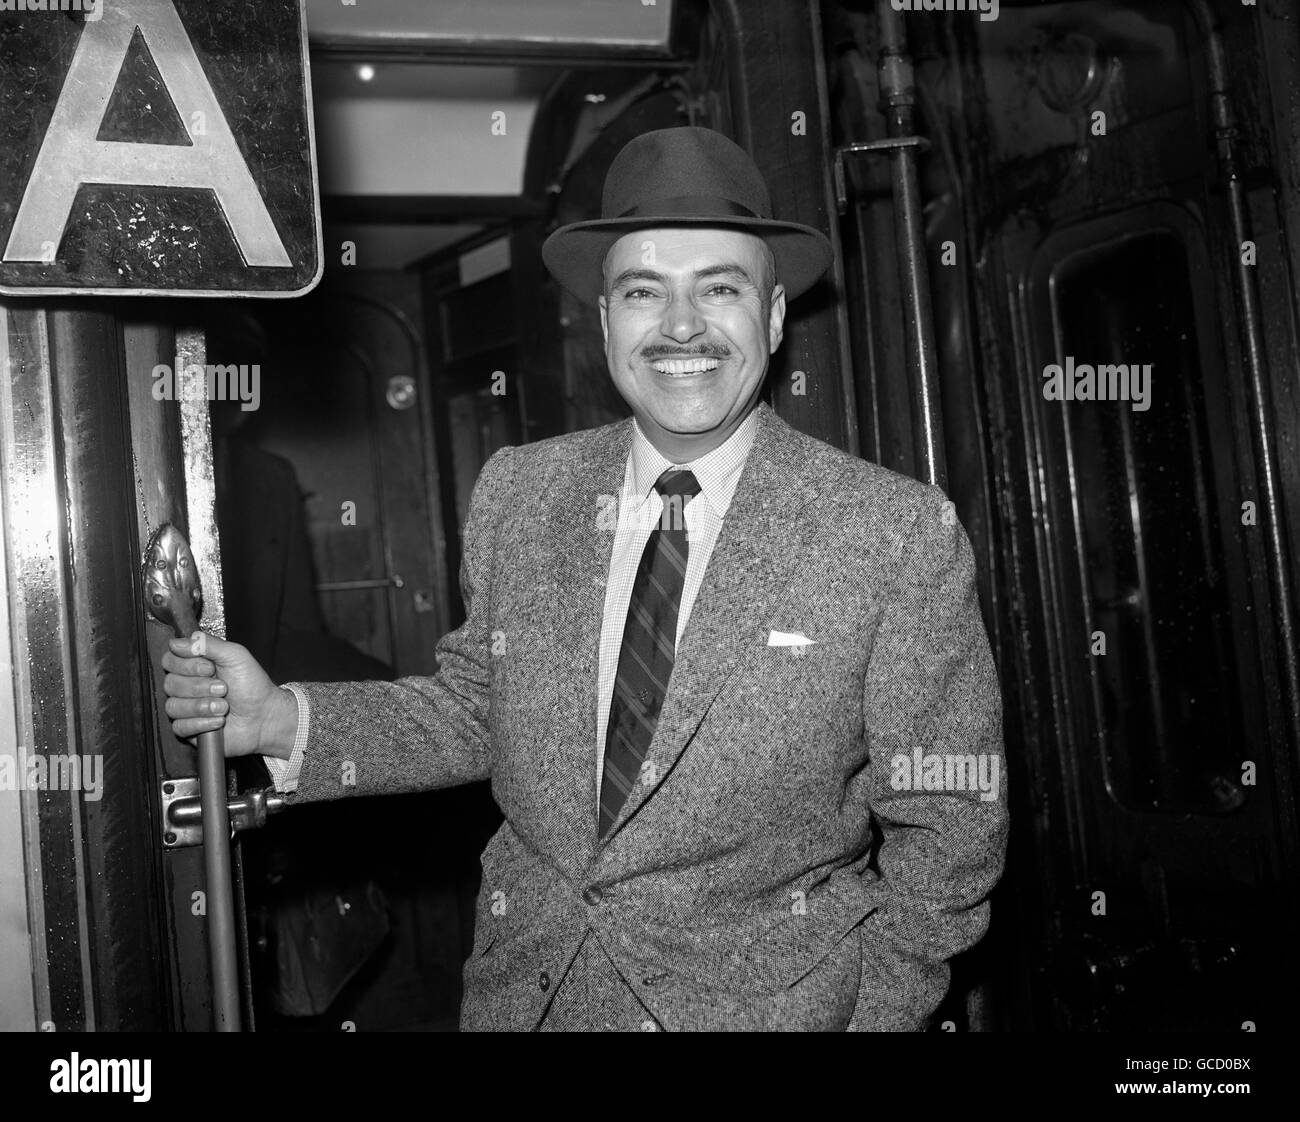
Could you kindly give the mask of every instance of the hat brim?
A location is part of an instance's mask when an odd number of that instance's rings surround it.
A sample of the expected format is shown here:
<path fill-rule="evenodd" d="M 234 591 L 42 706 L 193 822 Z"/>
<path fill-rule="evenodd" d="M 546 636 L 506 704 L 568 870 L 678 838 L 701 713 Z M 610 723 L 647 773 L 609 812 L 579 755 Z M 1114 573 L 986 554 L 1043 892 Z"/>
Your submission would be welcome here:
<path fill-rule="evenodd" d="M 833 256 L 830 242 L 820 231 L 805 225 L 770 219 L 709 216 L 693 217 L 674 216 L 661 218 L 645 217 L 589 220 L 564 226 L 552 233 L 543 244 L 542 255 L 547 268 L 563 286 L 584 302 L 594 304 L 603 293 L 603 262 L 610 248 L 624 235 L 641 229 L 701 226 L 743 230 L 761 237 L 772 250 L 776 265 L 776 282 L 783 286 L 788 300 L 792 300 L 813 286 L 828 268 Z"/>

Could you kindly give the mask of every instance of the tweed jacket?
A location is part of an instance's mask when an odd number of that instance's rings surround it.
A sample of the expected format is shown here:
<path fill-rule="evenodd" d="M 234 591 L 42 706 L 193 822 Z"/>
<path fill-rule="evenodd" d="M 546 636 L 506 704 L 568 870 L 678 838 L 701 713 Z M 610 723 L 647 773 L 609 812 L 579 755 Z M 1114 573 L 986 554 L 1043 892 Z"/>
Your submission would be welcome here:
<path fill-rule="evenodd" d="M 972 550 L 941 491 L 843 453 L 795 430 L 760 403 L 758 430 L 682 639 L 642 777 L 606 838 L 597 836 L 596 745 L 597 656 L 605 587 L 632 421 L 497 451 L 479 474 L 464 531 L 462 582 L 468 620 L 441 642 L 437 675 L 382 682 L 307 685 L 311 730 L 295 801 L 395 793 L 487 779 L 506 819 L 483 853 L 474 945 L 464 969 L 463 1029 L 537 1028 L 584 938 L 596 938 L 657 1025 L 667 1029 L 921 1029 L 947 990 L 949 957 L 979 941 L 988 923 L 987 896 L 1002 870 L 1006 835 L 1005 782 L 977 791 L 943 760 L 967 761 L 1004 776 L 999 689 L 975 593 Z M 774 631 L 812 640 L 797 646 L 772 645 Z"/>

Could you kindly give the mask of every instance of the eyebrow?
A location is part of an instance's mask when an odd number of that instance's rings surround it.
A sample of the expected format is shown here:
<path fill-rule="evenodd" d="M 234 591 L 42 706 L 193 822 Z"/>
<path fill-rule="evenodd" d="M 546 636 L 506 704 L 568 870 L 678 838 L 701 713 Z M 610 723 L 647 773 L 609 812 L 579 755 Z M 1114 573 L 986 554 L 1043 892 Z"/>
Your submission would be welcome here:
<path fill-rule="evenodd" d="M 697 281 L 720 276 L 732 277 L 753 285 L 755 282 L 746 269 L 736 263 L 723 263 L 702 268 L 693 274 L 693 279 Z M 649 281 L 667 283 L 665 275 L 654 270 L 643 268 L 632 268 L 620 273 L 611 286 L 611 291 L 615 291 L 634 281 Z"/>

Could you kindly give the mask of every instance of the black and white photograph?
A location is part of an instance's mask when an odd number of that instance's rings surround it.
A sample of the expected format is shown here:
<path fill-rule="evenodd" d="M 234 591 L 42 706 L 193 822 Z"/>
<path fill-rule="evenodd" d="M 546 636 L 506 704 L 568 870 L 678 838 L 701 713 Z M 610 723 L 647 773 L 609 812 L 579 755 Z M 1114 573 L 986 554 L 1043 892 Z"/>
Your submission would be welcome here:
<path fill-rule="evenodd" d="M 1300 4 L 1267 0 L 0 0 L 0 1030 L 34 1041 L 18 1096 L 192 1103 L 195 1065 L 261 1069 L 246 1091 L 368 1056 L 412 1056 L 406 1078 L 510 1085 L 503 1051 L 416 1033 L 928 1033 L 869 1044 L 876 1067 L 922 1083 L 991 1078 L 981 1063 L 1021 1063 L 1006 1101 L 1157 1102 L 1251 1098 L 1269 1044 L 1291 1024 L 1300 988 Z M 851 1044 L 794 1042 L 810 1063 L 858 1064 Z M 275 1036 L 220 1060 L 204 1033 Z M 675 1052 L 645 1041 L 637 1065 L 662 1070 Z"/>

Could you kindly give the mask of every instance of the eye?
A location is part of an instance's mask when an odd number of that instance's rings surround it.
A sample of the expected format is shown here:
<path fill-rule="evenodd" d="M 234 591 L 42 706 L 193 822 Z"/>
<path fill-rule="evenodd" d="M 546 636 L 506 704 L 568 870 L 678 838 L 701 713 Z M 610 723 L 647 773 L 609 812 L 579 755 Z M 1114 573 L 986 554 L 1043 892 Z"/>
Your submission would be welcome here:
<path fill-rule="evenodd" d="M 652 291 L 646 288 L 638 288 L 629 290 L 624 293 L 624 298 L 628 300 L 640 300 L 649 298 L 653 298 L 654 294 Z"/>
<path fill-rule="evenodd" d="M 710 295 L 733 296 L 738 294 L 738 290 L 729 284 L 717 283 L 706 289 L 706 295 Z"/>

